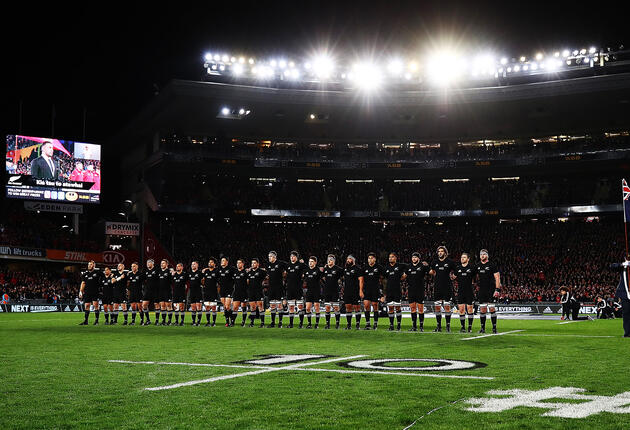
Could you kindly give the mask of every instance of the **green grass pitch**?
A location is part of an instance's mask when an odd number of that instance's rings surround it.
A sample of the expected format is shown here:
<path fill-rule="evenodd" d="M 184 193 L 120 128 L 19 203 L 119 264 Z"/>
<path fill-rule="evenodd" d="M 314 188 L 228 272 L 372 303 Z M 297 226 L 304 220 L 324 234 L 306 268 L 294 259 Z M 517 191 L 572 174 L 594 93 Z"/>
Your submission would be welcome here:
<path fill-rule="evenodd" d="M 186 327 L 124 326 L 110 326 L 78 326 L 83 314 L 74 313 L 24 314 L 0 314 L 0 368 L 2 379 L 0 386 L 0 428 L 211 428 L 224 429 L 314 428 L 338 428 L 403 429 L 415 422 L 412 428 L 555 429 L 578 428 L 630 428 L 630 400 L 621 401 L 621 411 L 596 411 L 582 419 L 542 415 L 553 409 L 523 406 L 496 412 L 471 411 L 470 398 L 491 398 L 489 390 L 540 390 L 553 387 L 585 388 L 584 396 L 614 396 L 630 391 L 630 339 L 621 338 L 621 320 L 585 321 L 559 325 L 559 320 L 499 320 L 500 336 L 478 337 L 479 319 L 472 334 L 459 334 L 459 320 L 453 319 L 454 333 L 430 333 L 435 326 L 433 318 L 426 321 L 426 333 L 407 333 L 411 320 L 403 318 L 403 332 L 387 332 L 388 319 L 381 319 L 378 331 L 247 328 L 235 327 L 191 327 L 188 315 Z M 379 370 L 349 367 L 348 362 L 381 359 L 421 359 L 456 360 L 486 364 L 460 370 Z M 326 356 L 303 361 L 258 366 L 244 363 L 263 355 L 308 354 Z M 542 399 L 542 403 L 566 403 L 565 415 L 591 409 L 589 399 L 578 398 Z M 378 364 L 387 367 L 437 366 L 444 362 L 392 361 Z M 185 382 L 209 380 L 199 384 L 176 386 Z M 192 366 L 187 364 L 217 364 L 234 366 Z M 173 386 L 177 387 L 153 391 L 146 388 Z M 109 361 L 114 360 L 156 363 L 125 363 Z M 598 404 L 611 405 L 606 399 Z"/>

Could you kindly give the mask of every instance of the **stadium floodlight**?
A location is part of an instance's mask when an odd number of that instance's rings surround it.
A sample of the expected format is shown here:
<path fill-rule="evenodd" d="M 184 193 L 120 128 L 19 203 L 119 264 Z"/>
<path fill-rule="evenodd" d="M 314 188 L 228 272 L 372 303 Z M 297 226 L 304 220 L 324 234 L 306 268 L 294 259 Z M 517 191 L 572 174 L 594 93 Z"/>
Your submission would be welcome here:
<path fill-rule="evenodd" d="M 580 55 L 586 55 L 587 50 L 584 48 L 580 50 Z"/>
<path fill-rule="evenodd" d="M 447 86 L 456 81 L 462 70 L 464 65 L 463 60 L 458 59 L 456 55 L 452 52 L 446 51 L 433 55 L 430 59 L 427 66 L 428 78 L 434 83 L 441 86 Z"/>
<path fill-rule="evenodd" d="M 589 50 L 590 55 L 591 54 L 593 54 L 597 51 L 595 47 L 591 47 Z"/>
<path fill-rule="evenodd" d="M 270 61 L 270 66 L 274 68 L 276 67 L 277 63 L 278 62 L 274 59 Z"/>
<path fill-rule="evenodd" d="M 235 57 L 231 57 L 230 60 L 231 63 L 235 63 L 236 62 L 236 58 Z"/>
<path fill-rule="evenodd" d="M 316 118 L 316 115 L 312 113 L 309 115 L 309 117 L 312 121 L 313 120 Z"/>
<path fill-rule="evenodd" d="M 283 69 L 286 68 L 287 65 L 286 60 L 279 60 L 278 63 L 279 68 Z"/>
<path fill-rule="evenodd" d="M 554 52 L 554 57 L 557 58 L 560 56 L 560 52 L 559 51 L 555 51 L 557 52 Z"/>
<path fill-rule="evenodd" d="M 246 63 L 245 62 L 245 58 L 244 57 L 240 57 L 239 59 L 239 63 L 242 64 Z"/>
<path fill-rule="evenodd" d="M 295 63 L 293 61 L 289 61 L 288 65 L 290 68 L 294 68 L 295 67 Z"/>
<path fill-rule="evenodd" d="M 334 64 L 333 60 L 328 56 L 323 54 L 314 58 L 312 62 L 312 66 L 314 73 L 318 78 L 323 79 L 327 79 L 331 76 L 334 69 Z"/>
<path fill-rule="evenodd" d="M 515 71 L 513 72 L 518 72 L 520 71 L 520 67 L 519 65 L 515 65 L 513 70 Z"/>
<path fill-rule="evenodd" d="M 221 110 L 222 115 L 226 116 L 230 114 L 231 111 L 230 110 L 228 107 L 223 107 Z"/>
<path fill-rule="evenodd" d="M 505 57 L 501 58 L 500 62 L 502 65 L 506 65 L 508 61 L 509 60 Z"/>
<path fill-rule="evenodd" d="M 405 77 L 406 80 L 410 80 L 412 77 L 411 73 L 405 73 L 404 77 Z"/>
<path fill-rule="evenodd" d="M 352 69 L 351 79 L 359 89 L 367 91 L 372 91 L 380 87 L 382 80 L 382 75 L 380 69 L 374 64 L 370 62 L 362 62 L 354 65 Z"/>
<path fill-rule="evenodd" d="M 525 56 L 521 56 L 519 60 L 521 61 L 519 62 L 524 62 L 526 61 L 526 57 Z"/>
<path fill-rule="evenodd" d="M 538 63 L 534 62 L 532 64 L 531 62 L 530 68 L 531 66 L 531 70 L 537 70 L 538 68 Z"/>
<path fill-rule="evenodd" d="M 204 57 L 205 61 L 209 62 L 210 60 L 211 62 L 213 57 L 211 53 L 206 53 Z"/>
<path fill-rule="evenodd" d="M 472 75 L 477 76 L 486 73 L 490 75 L 494 75 L 496 71 L 495 66 L 496 62 L 494 58 L 491 54 L 480 54 L 473 59 L 472 66 Z"/>
<path fill-rule="evenodd" d="M 219 54 L 215 54 L 214 56 L 214 60 L 216 61 L 220 61 L 221 57 Z"/>
<path fill-rule="evenodd" d="M 253 58 L 249 58 L 249 59 L 248 61 L 250 65 L 254 64 L 254 62 L 255 62 Z"/>
<path fill-rule="evenodd" d="M 228 62 L 229 60 L 229 59 L 228 55 L 223 55 L 222 57 L 222 61 L 224 62 Z"/>
<path fill-rule="evenodd" d="M 244 108 L 240 108 L 239 111 L 239 115 L 245 115 L 245 111 L 246 112 Z"/>
<path fill-rule="evenodd" d="M 571 54 L 571 53 L 568 49 L 564 49 L 566 50 L 563 50 L 562 55 L 564 58 L 568 58 Z"/>
<path fill-rule="evenodd" d="M 293 69 L 286 70 L 283 74 L 285 78 L 292 79 L 290 80 L 295 80 L 299 79 L 300 75 L 300 73 L 298 69 L 293 68 Z"/>
<path fill-rule="evenodd" d="M 394 59 L 389 62 L 388 67 L 388 71 L 393 75 L 397 76 L 401 75 L 401 74 L 403 70 L 403 64 L 401 60 L 399 59 Z"/>
<path fill-rule="evenodd" d="M 543 54 L 539 52 L 540 53 L 537 53 L 535 57 L 537 61 L 539 61 L 543 59 Z"/>

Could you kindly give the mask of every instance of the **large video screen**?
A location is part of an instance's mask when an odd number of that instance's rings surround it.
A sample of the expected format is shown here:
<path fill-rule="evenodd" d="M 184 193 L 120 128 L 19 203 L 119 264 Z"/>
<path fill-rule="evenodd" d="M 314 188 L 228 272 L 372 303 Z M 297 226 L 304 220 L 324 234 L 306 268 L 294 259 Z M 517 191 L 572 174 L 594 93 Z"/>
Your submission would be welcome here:
<path fill-rule="evenodd" d="M 7 135 L 6 166 L 7 177 L 6 192 L 7 197 L 11 198 L 66 202 L 87 203 L 99 203 L 100 199 L 101 177 L 101 149 L 100 145 L 47 138 L 33 137 L 17 135 Z"/>

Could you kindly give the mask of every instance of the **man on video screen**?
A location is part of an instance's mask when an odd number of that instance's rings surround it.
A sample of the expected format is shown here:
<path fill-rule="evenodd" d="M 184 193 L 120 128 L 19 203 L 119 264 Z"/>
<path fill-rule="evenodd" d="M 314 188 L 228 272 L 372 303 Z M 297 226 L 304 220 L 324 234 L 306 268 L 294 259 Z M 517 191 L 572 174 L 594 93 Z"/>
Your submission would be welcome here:
<path fill-rule="evenodd" d="M 57 180 L 60 176 L 59 162 L 53 159 L 53 154 L 54 150 L 52 142 L 46 140 L 41 146 L 41 156 L 35 159 L 31 164 L 31 175 L 37 179 L 50 179 Z"/>

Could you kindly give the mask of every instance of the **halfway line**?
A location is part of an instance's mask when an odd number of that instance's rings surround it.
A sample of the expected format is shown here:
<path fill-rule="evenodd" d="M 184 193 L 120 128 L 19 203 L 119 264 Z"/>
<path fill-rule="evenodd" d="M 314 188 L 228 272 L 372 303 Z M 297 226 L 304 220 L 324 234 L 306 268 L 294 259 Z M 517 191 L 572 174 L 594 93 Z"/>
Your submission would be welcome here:
<path fill-rule="evenodd" d="M 513 333 L 521 332 L 525 330 L 514 330 L 512 331 L 504 332 L 493 334 L 489 334 L 478 336 L 471 337 L 460 339 L 463 341 L 476 339 L 488 337 L 499 336 L 508 334 Z"/>

